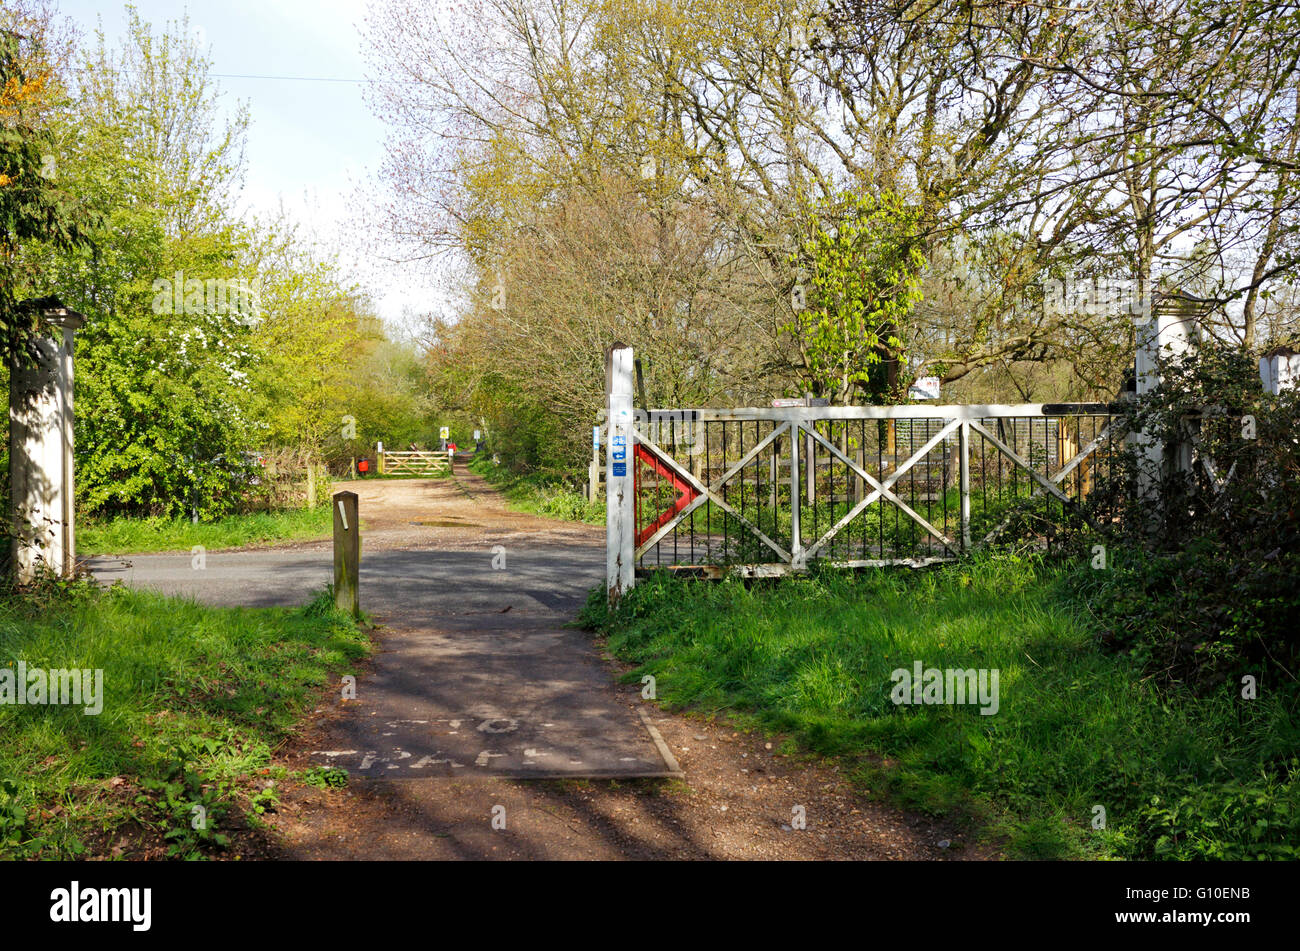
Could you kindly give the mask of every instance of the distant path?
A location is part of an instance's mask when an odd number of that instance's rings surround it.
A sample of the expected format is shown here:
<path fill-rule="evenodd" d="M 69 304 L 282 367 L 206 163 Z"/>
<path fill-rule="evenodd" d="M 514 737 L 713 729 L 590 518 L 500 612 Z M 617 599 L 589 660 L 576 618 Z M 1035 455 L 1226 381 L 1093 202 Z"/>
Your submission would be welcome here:
<path fill-rule="evenodd" d="M 778 744 L 715 724 L 669 714 L 639 700 L 639 685 L 617 685 L 615 669 L 585 633 L 565 627 L 604 574 L 603 529 L 509 512 L 486 481 L 458 467 L 455 478 L 435 480 L 367 480 L 336 485 L 358 492 L 362 526 L 361 594 L 363 609 L 382 626 L 378 653 L 358 678 L 356 701 L 332 700 L 304 725 L 303 735 L 281 758 L 292 768 L 331 764 L 347 768 L 353 780 L 341 791 L 290 784 L 272 824 L 282 834 L 267 846 L 272 855 L 294 858 L 868 858 L 985 857 L 985 849 L 962 849 L 959 836 L 945 826 L 907 816 L 862 798 L 832 769 L 799 764 L 776 752 Z M 279 548 L 207 554 L 204 570 L 193 569 L 189 554 L 90 558 L 99 579 L 191 596 L 214 605 L 300 605 L 332 577 L 331 554 L 327 543 L 300 543 Z M 664 779 L 673 771 L 650 733 L 654 727 L 687 781 Z M 808 817 L 806 830 L 791 827 L 797 806 Z M 492 567 L 504 548 L 505 568 Z"/>

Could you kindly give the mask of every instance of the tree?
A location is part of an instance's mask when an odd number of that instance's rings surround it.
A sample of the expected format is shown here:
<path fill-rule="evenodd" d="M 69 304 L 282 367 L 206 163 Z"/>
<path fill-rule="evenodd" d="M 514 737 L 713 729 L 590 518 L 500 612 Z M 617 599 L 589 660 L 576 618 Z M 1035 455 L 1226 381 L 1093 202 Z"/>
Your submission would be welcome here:
<path fill-rule="evenodd" d="M 798 300 L 789 330 L 797 340 L 805 380 L 816 396 L 826 395 L 846 405 L 857 394 L 874 401 L 896 401 L 902 398 L 910 381 L 900 377 L 899 366 L 906 353 L 906 323 L 921 294 L 921 273 L 926 264 L 918 232 L 920 209 L 908 207 L 900 197 L 887 191 L 876 198 L 868 194 L 847 194 L 818 206 L 813 218 L 816 229 L 793 257 L 796 266 L 808 270 L 807 284 L 795 283 L 793 293 Z"/>
<path fill-rule="evenodd" d="M 30 253 L 30 246 L 38 244 L 66 252 L 89 244 L 82 219 L 54 179 L 54 141 L 39 105 L 51 81 L 51 68 L 45 60 L 41 36 L 25 36 L 0 21 L 0 334 L 4 335 L 0 346 L 6 367 L 10 361 L 29 362 L 36 358 L 35 339 L 48 333 L 36 312 L 18 308 L 20 296 L 35 293 L 42 297 L 49 293 L 48 279 L 39 257 Z M 40 24 L 28 21 L 29 28 Z"/>
<path fill-rule="evenodd" d="M 209 65 L 183 22 L 159 35 L 132 10 L 122 51 L 111 52 L 104 37 L 82 54 L 73 96 L 56 122 L 60 177 L 96 215 L 94 255 L 75 248 L 47 247 L 45 262 L 68 301 L 89 318 L 77 338 L 78 392 L 76 439 L 80 502 L 88 512 L 212 516 L 231 510 L 239 501 L 242 453 L 250 448 L 257 432 L 250 411 L 249 372 L 257 360 L 250 341 L 256 306 L 256 281 L 245 269 L 251 235 L 229 215 L 230 189 L 238 180 L 243 118 L 218 133 L 213 130 L 215 91 L 208 77 Z"/>
<path fill-rule="evenodd" d="M 1212 330 L 1257 339 L 1259 311 L 1266 311 L 1270 337 L 1298 323 L 1294 282 L 1300 262 L 1294 76 L 1300 58 L 1300 11 L 1268 0 L 1115 0 L 1099 4 L 1003 3 L 1000 0 L 686 0 L 686 3 L 623 3 L 620 0 L 480 0 L 435 13 L 394 0 L 377 6 L 369 22 L 377 79 L 376 101 L 394 133 L 385 169 L 385 238 L 420 260 L 459 250 L 469 271 L 462 328 L 443 327 L 440 337 L 463 365 L 447 378 L 508 406 L 561 376 L 570 391 L 530 405 L 529 421 L 557 411 L 573 426 L 600 378 L 592 363 L 613 338 L 656 352 L 645 381 L 659 392 L 722 400 L 764 397 L 795 385 L 846 398 L 881 392 L 880 373 L 897 366 L 894 399 L 908 374 L 934 374 L 990 397 L 1050 390 L 1054 399 L 1113 394 L 1132 355 L 1135 317 L 1163 279 L 1214 303 Z M 861 273 L 871 248 L 839 233 L 854 216 L 830 213 L 846 196 L 901 197 L 924 269 Z M 792 307 L 796 267 L 811 270 L 824 287 L 806 312 Z M 560 208 L 620 208 L 618 215 L 556 226 Z M 790 248 L 821 232 L 821 265 Z M 490 308 L 491 288 L 507 284 L 509 305 Z M 708 236 L 708 253 L 692 253 L 694 236 Z M 548 382 L 526 385 L 523 367 Z"/>

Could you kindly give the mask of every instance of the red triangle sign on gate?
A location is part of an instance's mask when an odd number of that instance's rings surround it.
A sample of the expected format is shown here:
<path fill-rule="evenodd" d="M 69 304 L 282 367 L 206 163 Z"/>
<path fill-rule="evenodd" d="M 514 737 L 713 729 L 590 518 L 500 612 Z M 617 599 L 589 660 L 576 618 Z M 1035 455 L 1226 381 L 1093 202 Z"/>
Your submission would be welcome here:
<path fill-rule="evenodd" d="M 634 455 L 637 460 L 647 465 L 662 477 L 666 478 L 679 494 L 673 503 L 656 518 L 653 522 L 637 532 L 636 543 L 639 547 L 657 531 L 671 520 L 700 495 L 700 491 L 682 479 L 679 474 L 670 467 L 665 465 L 654 453 L 641 443 L 637 443 L 634 448 Z M 639 502 L 640 471 L 638 466 L 635 471 L 634 498 Z"/>

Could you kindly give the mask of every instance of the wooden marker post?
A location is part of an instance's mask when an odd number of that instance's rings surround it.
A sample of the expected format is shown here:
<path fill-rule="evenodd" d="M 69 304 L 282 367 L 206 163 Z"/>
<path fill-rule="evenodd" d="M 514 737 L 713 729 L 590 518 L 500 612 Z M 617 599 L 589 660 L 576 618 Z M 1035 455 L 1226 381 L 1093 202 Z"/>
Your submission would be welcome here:
<path fill-rule="evenodd" d="M 811 433 L 811 421 L 809 422 L 810 429 L 805 437 L 806 441 L 806 467 L 807 471 L 806 484 L 806 493 L 807 503 L 810 507 L 816 505 L 816 465 L 815 448 L 816 444 Z"/>
<path fill-rule="evenodd" d="M 1078 452 L 1080 422 L 1078 418 L 1061 417 L 1057 421 L 1057 470 L 1069 463 Z M 1069 496 L 1071 486 L 1077 486 L 1076 498 L 1082 499 L 1084 495 L 1080 478 L 1082 466 L 1080 466 L 1060 483 L 1063 492 Z"/>
<path fill-rule="evenodd" d="M 334 586 L 336 605 L 340 610 L 347 611 L 356 619 L 360 620 L 359 595 L 359 557 L 360 543 L 358 513 L 358 496 L 355 492 L 343 491 L 333 495 Z"/>
<path fill-rule="evenodd" d="M 593 445 L 592 456 L 588 469 L 588 485 L 587 497 L 590 502 L 598 498 L 600 479 L 600 459 L 599 452 L 601 439 L 600 434 L 600 426 L 593 426 Z"/>

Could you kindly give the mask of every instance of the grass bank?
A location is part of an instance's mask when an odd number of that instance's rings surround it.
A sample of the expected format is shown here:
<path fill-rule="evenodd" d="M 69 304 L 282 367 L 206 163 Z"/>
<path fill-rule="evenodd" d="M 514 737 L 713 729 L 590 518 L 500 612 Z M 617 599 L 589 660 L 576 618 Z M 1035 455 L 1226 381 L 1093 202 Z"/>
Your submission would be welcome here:
<path fill-rule="evenodd" d="M 189 520 L 121 518 L 102 521 L 86 520 L 77 525 L 77 555 L 119 554 L 191 550 L 196 545 L 213 550 L 328 538 L 332 531 L 332 513 L 328 504 L 314 508 L 232 515 L 217 521 L 193 523 Z"/>
<path fill-rule="evenodd" d="M 909 808 L 961 817 L 1017 857 L 1230 858 L 1295 858 L 1300 837 L 1300 721 L 1295 693 L 1264 689 L 1256 700 L 1242 699 L 1240 684 L 1231 680 L 1201 695 L 1153 684 L 1133 657 L 1098 649 L 1099 630 L 1079 592 L 1088 582 L 1088 566 L 1047 565 L 1036 558 L 1004 556 L 923 571 L 823 572 L 773 583 L 707 582 L 662 577 L 641 582 L 611 616 L 595 591 L 583 618 L 606 635 L 616 656 L 637 666 L 627 681 L 654 674 L 659 700 L 672 708 L 731 714 L 788 737 L 790 747 L 838 758 L 859 786 Z M 894 703 L 894 670 L 912 670 L 918 660 L 925 668 L 998 670 L 998 712 L 983 716 L 978 705 Z"/>
<path fill-rule="evenodd" d="M 368 637 L 324 595 L 301 609 L 217 608 L 118 587 L 105 591 L 84 582 L 0 602 L 0 672 L 19 668 L 103 670 L 98 714 L 87 714 L 87 696 L 80 705 L 0 705 L 0 858 L 32 857 L 65 858 L 88 853 L 113 855 L 120 836 L 127 838 L 126 857 L 165 853 L 179 858 L 219 853 L 232 830 L 245 828 L 276 801 L 269 759 L 324 684 L 335 681 L 368 652 Z M 196 806 L 202 809 L 203 827 L 195 829 Z"/>
<path fill-rule="evenodd" d="M 605 524 L 606 506 L 603 496 L 591 502 L 567 485 L 558 476 L 539 473 L 519 474 L 493 463 L 489 456 L 481 455 L 469 463 L 470 470 L 483 477 L 501 492 L 511 509 L 530 514 L 591 524 Z"/>

